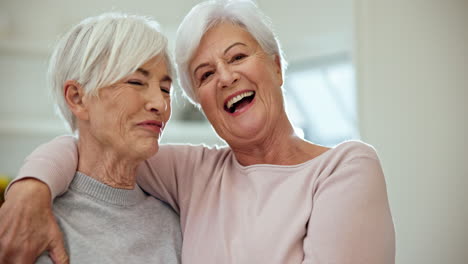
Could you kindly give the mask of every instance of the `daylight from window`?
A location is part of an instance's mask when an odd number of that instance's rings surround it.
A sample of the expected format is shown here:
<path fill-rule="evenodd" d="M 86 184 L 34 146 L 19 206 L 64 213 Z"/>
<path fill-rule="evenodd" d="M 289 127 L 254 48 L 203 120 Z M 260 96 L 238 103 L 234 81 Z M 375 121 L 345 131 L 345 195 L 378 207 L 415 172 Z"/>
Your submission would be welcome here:
<path fill-rule="evenodd" d="M 333 146 L 345 140 L 355 139 L 359 139 L 359 134 L 357 126 L 357 114 L 355 80 L 353 66 L 350 59 L 345 58 L 319 62 L 304 63 L 299 67 L 290 67 L 286 76 L 284 88 L 285 89 L 286 107 L 290 118 L 295 126 L 298 133 L 304 136 L 305 139 L 327 146 Z"/>

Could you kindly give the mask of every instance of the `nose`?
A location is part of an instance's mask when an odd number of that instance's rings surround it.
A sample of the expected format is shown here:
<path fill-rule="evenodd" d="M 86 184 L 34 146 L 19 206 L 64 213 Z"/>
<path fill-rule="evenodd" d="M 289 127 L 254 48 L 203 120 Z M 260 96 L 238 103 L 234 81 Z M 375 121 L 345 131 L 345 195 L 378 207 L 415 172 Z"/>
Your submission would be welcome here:
<path fill-rule="evenodd" d="M 150 87 L 146 95 L 146 100 L 145 109 L 148 111 L 158 113 L 164 113 L 168 108 L 168 104 L 164 95 L 159 86 L 158 84 L 156 87 Z"/>
<path fill-rule="evenodd" d="M 219 65 L 217 71 L 219 75 L 218 86 L 221 88 L 227 88 L 232 86 L 238 82 L 239 78 L 238 73 L 232 70 L 229 66 L 230 65 Z"/>

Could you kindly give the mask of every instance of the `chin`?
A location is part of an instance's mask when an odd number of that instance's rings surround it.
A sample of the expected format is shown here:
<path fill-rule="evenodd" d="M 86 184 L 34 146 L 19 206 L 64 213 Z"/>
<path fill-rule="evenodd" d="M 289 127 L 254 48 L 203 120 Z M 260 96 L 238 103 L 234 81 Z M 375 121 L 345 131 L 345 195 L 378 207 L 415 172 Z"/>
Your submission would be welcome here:
<path fill-rule="evenodd" d="M 246 144 L 255 142 L 263 139 L 266 135 L 266 126 L 264 122 L 251 122 L 248 124 L 246 124 L 240 127 L 233 128 L 227 133 L 223 136 L 221 136 L 230 146 L 233 142 L 234 145 L 239 144 Z"/>
<path fill-rule="evenodd" d="M 141 159 L 145 160 L 153 156 L 157 153 L 159 149 L 159 145 L 158 140 L 147 140 L 144 142 L 140 142 L 140 144 L 134 144 L 134 150 L 141 158 Z"/>
<path fill-rule="evenodd" d="M 246 115 L 245 118 L 239 120 L 238 125 L 234 127 L 233 126 L 232 131 L 237 131 L 237 134 L 241 136 L 244 135 L 244 137 L 248 137 L 250 138 L 255 137 L 262 133 L 262 131 L 263 131 L 268 128 L 267 116 L 261 113 L 253 113 L 255 114 L 248 113 L 251 115 Z"/>

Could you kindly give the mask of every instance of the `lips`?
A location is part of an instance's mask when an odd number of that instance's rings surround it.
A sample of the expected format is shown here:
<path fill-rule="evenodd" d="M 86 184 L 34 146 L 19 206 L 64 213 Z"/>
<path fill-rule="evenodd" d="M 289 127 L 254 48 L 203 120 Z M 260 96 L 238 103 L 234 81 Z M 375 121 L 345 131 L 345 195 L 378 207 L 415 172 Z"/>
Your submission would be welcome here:
<path fill-rule="evenodd" d="M 235 93 L 227 97 L 224 102 L 224 110 L 229 113 L 232 114 L 239 113 L 245 111 L 248 106 L 252 103 L 255 97 L 255 91 L 251 90 L 244 90 Z"/>
<path fill-rule="evenodd" d="M 158 134 L 163 130 L 164 124 L 163 122 L 155 120 L 147 120 L 137 124 L 137 126 L 141 127 L 145 129 L 153 132 Z"/>

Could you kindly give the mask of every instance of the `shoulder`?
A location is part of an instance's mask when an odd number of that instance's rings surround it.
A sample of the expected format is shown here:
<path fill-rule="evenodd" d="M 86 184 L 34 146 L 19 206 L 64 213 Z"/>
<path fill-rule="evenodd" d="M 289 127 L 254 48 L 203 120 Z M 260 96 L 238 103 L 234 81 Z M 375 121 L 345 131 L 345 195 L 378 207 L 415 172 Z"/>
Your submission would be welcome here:
<path fill-rule="evenodd" d="M 385 190 L 385 178 L 383 170 L 375 148 L 370 145 L 360 141 L 347 141 L 337 145 L 329 150 L 327 158 L 322 160 L 321 174 L 319 182 L 322 186 L 338 185 L 343 184 L 347 186 L 353 186 L 360 190 L 363 188 L 367 190 Z"/>
<path fill-rule="evenodd" d="M 341 143 L 330 149 L 330 158 L 338 160 L 345 163 L 355 160 L 359 160 L 366 159 L 379 161 L 378 155 L 376 149 L 372 146 L 368 144 L 361 141 L 354 140 L 352 141 L 346 141 Z"/>
<path fill-rule="evenodd" d="M 319 161 L 320 167 L 320 171 L 324 172 L 327 174 L 331 174 L 348 170 L 361 171 L 371 167 L 380 170 L 381 165 L 376 151 L 374 147 L 361 141 L 354 141 L 345 141 L 333 147 L 316 159 Z"/>

